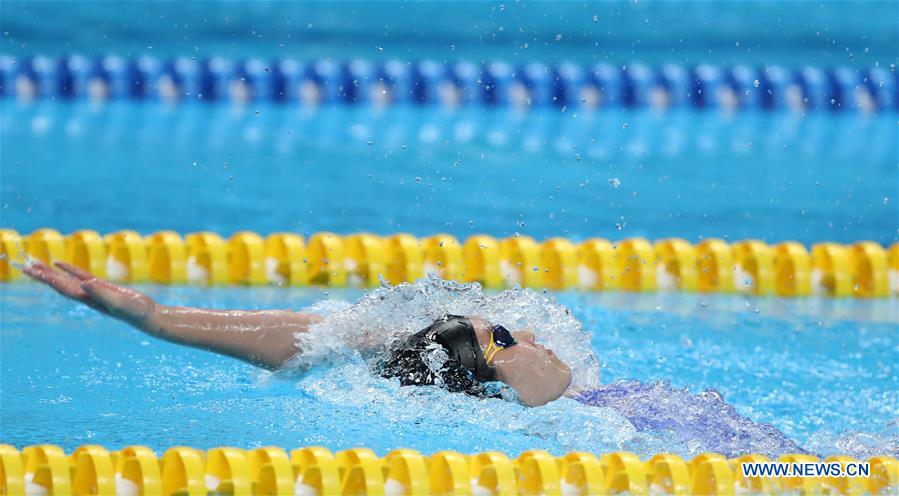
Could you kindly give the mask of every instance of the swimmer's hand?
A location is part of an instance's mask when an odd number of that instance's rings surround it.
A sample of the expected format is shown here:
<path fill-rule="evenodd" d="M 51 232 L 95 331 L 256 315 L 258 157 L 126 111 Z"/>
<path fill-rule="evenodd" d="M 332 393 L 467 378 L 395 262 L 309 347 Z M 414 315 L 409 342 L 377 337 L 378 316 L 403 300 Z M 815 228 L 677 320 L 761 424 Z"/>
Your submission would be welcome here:
<path fill-rule="evenodd" d="M 100 312 L 127 322 L 133 325 L 140 326 L 154 311 L 156 305 L 150 297 L 137 291 L 118 285 L 89 273 L 71 264 L 56 261 L 57 270 L 40 261 L 30 260 L 22 271 L 34 279 L 51 287 L 64 296 L 84 304 Z"/>
<path fill-rule="evenodd" d="M 161 305 L 146 295 L 95 276 L 70 264 L 57 262 L 55 268 L 31 259 L 22 270 L 32 278 L 49 286 L 67 297 L 127 323 L 152 336 L 172 342 L 211 351 L 243 360 L 252 364 L 272 370 L 278 369 L 299 352 L 296 335 L 307 331 L 309 326 L 321 320 L 320 316 L 285 310 L 217 310 Z"/>

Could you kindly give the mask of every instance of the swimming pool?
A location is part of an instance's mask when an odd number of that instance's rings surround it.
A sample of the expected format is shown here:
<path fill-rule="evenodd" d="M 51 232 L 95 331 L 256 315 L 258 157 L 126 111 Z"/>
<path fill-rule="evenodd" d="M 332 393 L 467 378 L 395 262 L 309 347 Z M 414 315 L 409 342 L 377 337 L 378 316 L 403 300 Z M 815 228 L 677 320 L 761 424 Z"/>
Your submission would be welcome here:
<path fill-rule="evenodd" d="M 716 448 L 736 452 L 767 447 L 727 444 L 713 436 L 698 434 L 687 443 L 660 432 L 638 433 L 620 413 L 564 400 L 533 410 L 502 401 L 462 398 L 439 390 L 415 392 L 366 374 L 364 363 L 356 358 L 297 377 L 275 378 L 235 361 L 153 340 L 64 301 L 33 285 L 4 286 L 3 395 L 4 441 L 16 444 L 34 444 L 54 432 L 53 440 L 68 449 L 84 444 L 123 446 L 138 439 L 156 449 L 182 444 L 203 448 L 225 445 L 324 445 L 334 450 L 363 445 L 382 453 L 401 446 L 432 453 L 446 448 L 470 452 L 498 450 L 515 454 L 536 447 L 556 453 L 583 450 L 596 452 L 630 450 L 645 456 L 664 451 L 689 456 Z M 826 455 L 842 453 L 863 457 L 895 451 L 896 376 L 892 373 L 897 316 L 894 303 L 885 301 L 792 301 L 720 296 L 605 294 L 562 293 L 557 297 L 590 332 L 590 343 L 598 356 L 603 384 L 619 380 L 670 381 L 671 387 L 658 385 L 653 397 L 683 414 L 686 387 L 694 394 L 712 388 L 741 413 L 756 421 L 771 423 L 811 452 Z M 210 289 L 151 287 L 147 291 L 161 301 L 225 308 L 302 308 L 326 297 L 354 301 L 359 291 L 324 289 Z M 695 414 L 716 416 L 720 402 L 696 406 Z M 496 414 L 506 419 L 501 430 L 493 422 Z"/>
<path fill-rule="evenodd" d="M 130 228 L 146 233 L 169 228 L 181 233 L 209 230 L 225 234 L 244 229 L 262 232 L 407 232 L 419 236 L 446 232 L 462 238 L 482 232 L 501 237 L 519 233 L 541 238 L 560 236 L 582 239 L 595 236 L 615 240 L 638 236 L 654 239 L 676 236 L 694 240 L 715 236 L 733 241 L 754 237 L 773 243 L 792 239 L 809 245 L 820 241 L 851 242 L 870 239 L 889 246 L 899 229 L 895 193 L 899 177 L 893 162 L 897 141 L 891 114 L 875 117 L 855 113 L 799 115 L 787 112 L 741 112 L 737 114 L 635 111 L 578 112 L 463 109 L 341 107 L 303 111 L 288 105 L 165 105 L 118 102 L 97 107 L 87 103 L 17 103 L 5 99 L 0 125 L 9 146 L 3 149 L 3 224 L 24 234 L 45 226 L 67 232 L 89 227 L 104 232 Z M 763 176 L 772 179 L 761 185 L 754 179 Z"/>
<path fill-rule="evenodd" d="M 740 22 L 744 7 L 716 3 L 561 5 L 553 17 L 520 4 L 476 4 L 435 17 L 433 5 L 402 4 L 403 20 L 354 2 L 338 17 L 324 7 L 226 4 L 214 17 L 191 7 L 129 5 L 108 14 L 98 7 L 4 2 L 0 94 L 0 227 L 26 235 L 39 229 L 117 231 L 235 234 L 241 232 L 339 235 L 408 233 L 417 241 L 442 232 L 459 240 L 482 234 L 501 239 L 564 237 L 575 245 L 591 239 L 685 239 L 694 246 L 717 237 L 729 244 L 752 238 L 769 244 L 873 241 L 879 256 L 899 239 L 895 51 L 894 4 L 823 3 L 811 14 L 800 4 L 763 4 L 751 14 L 759 23 Z M 477 399 L 432 388 L 405 388 L 370 374 L 371 361 L 335 342 L 331 359 L 304 372 L 270 374 L 230 359 L 154 340 L 28 283 L 0 283 L 0 438 L 19 448 L 49 441 L 70 451 L 87 444 L 116 449 L 139 443 L 161 453 L 171 446 L 372 448 L 380 457 L 393 450 L 523 453 L 537 448 L 558 456 L 573 452 L 673 453 L 689 459 L 707 451 L 725 454 L 899 456 L 899 395 L 896 281 L 877 298 L 753 296 L 718 287 L 712 293 L 560 290 L 479 288 L 431 279 L 367 292 L 356 286 L 240 287 L 195 284 L 136 284 L 162 303 L 221 308 L 306 308 L 340 317 L 323 327 L 333 335 L 374 314 L 407 331 L 443 312 L 474 312 L 530 328 L 575 366 L 576 384 L 595 393 L 587 403 L 565 398 L 534 410 L 502 399 Z M 108 93 L 61 84 L 58 95 L 41 86 L 41 74 L 57 73 L 57 60 L 89 64 L 108 53 L 143 71 L 140 96 L 115 94 L 113 76 L 103 73 Z M 386 70 L 393 59 L 403 74 L 445 73 L 411 93 L 419 99 L 379 102 L 379 78 L 352 79 Z M 580 67 L 593 89 L 563 103 L 540 92 Z M 316 73 L 313 87 L 295 82 L 284 96 L 262 99 L 257 91 L 266 74 L 299 74 Z M 200 101 L 180 76 L 211 66 Z M 534 61 L 554 76 L 539 84 L 540 75 L 519 76 Z M 71 25 L 105 18 L 96 30 L 73 31 Z M 373 298 L 388 302 L 347 310 L 349 304 Z M 600 74 L 618 79 L 614 91 L 597 83 Z M 783 20 L 808 15 L 807 26 Z M 426 19 L 435 26 L 427 33 L 417 29 Z M 458 75 L 475 66 L 473 80 Z M 115 36 L 117 28 L 141 36 Z"/>
<path fill-rule="evenodd" d="M 152 103 L 66 104 L 38 102 L 3 106 L 4 161 L 4 223 L 25 233 L 49 222 L 64 232 L 90 225 L 104 233 L 128 227 L 146 233 L 159 229 L 233 231 L 243 228 L 310 233 L 316 230 L 433 233 L 435 228 L 461 237 L 480 232 L 573 238 L 679 235 L 698 240 L 710 233 L 733 240 L 755 235 L 767 240 L 891 240 L 897 217 L 890 201 L 897 175 L 889 161 L 896 137 L 889 118 L 853 114 L 802 117 L 783 112 L 715 113 L 628 111 L 583 117 L 553 112 L 473 109 L 441 113 L 413 107 L 384 109 L 338 107 L 305 112 L 274 105 L 168 107 Z M 443 408 L 445 393 L 413 395 L 417 411 L 384 380 L 358 380 L 360 361 L 297 378 L 260 380 L 249 367 L 131 335 L 131 331 L 76 308 L 33 285 L 4 286 L 4 398 L 18 398 L 4 406 L 4 438 L 15 443 L 34 443 L 34 425 L 47 425 L 50 432 L 66 432 L 70 447 L 89 442 L 115 446 L 137 436 L 157 440 L 156 449 L 179 443 L 205 447 L 221 444 L 350 446 L 363 431 L 366 445 L 384 453 L 394 448 L 522 451 L 535 446 L 559 453 L 573 450 L 695 453 L 717 448 L 745 451 L 749 446 L 723 446 L 701 435 L 689 442 L 633 432 L 621 416 L 565 401 L 535 412 L 495 402 L 458 407 L 508 412 L 517 427 L 471 445 L 488 426 L 475 419 L 462 422 Z M 602 366 L 602 380 L 671 381 L 652 394 L 676 401 L 710 387 L 754 421 L 772 423 L 807 450 L 824 455 L 845 452 L 861 456 L 895 449 L 896 382 L 889 363 L 897 350 L 895 301 L 776 300 L 729 296 L 590 294 L 562 293 L 557 296 L 584 324 Z M 356 301 L 359 290 L 150 288 L 161 301 L 214 307 L 301 308 L 325 297 Z M 852 170 L 840 166 L 858 143 L 846 137 L 862 133 L 881 148 L 864 155 Z M 390 431 L 366 430 L 373 416 L 396 416 Z M 679 148 L 652 135 L 683 135 Z M 605 141 L 572 137 L 596 128 Z M 57 349 L 37 360 L 26 350 Z M 778 349 L 758 348 L 777 335 Z M 740 147 L 745 138 L 769 144 Z M 752 183 L 760 174 L 773 179 L 767 184 Z M 584 422 L 594 422 L 595 431 L 583 433 Z M 770 222 L 788 214 L 790 222 Z M 132 374 L 135 360 L 144 371 Z"/>

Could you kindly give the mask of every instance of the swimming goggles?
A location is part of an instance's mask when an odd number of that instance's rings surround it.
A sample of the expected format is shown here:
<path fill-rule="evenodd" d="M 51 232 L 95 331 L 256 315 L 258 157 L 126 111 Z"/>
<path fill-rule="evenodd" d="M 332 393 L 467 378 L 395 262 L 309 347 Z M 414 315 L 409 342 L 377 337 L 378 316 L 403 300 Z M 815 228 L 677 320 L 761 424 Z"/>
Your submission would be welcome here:
<path fill-rule="evenodd" d="M 517 344 L 517 342 L 508 330 L 501 325 L 495 325 L 491 330 L 490 341 L 484 354 L 485 359 L 487 364 L 490 364 L 498 351 L 508 348 Z"/>

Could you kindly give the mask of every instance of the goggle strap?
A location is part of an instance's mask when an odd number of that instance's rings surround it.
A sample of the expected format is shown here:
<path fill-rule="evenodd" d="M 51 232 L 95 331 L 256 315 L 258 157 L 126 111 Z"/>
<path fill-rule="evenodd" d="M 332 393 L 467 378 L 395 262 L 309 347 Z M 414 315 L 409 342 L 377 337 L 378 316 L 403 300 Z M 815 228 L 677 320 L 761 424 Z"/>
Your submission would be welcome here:
<path fill-rule="evenodd" d="M 491 342 L 488 345 L 487 349 L 484 354 L 486 363 L 489 365 L 493 360 L 496 354 L 501 348 L 493 343 L 491 338 Z"/>

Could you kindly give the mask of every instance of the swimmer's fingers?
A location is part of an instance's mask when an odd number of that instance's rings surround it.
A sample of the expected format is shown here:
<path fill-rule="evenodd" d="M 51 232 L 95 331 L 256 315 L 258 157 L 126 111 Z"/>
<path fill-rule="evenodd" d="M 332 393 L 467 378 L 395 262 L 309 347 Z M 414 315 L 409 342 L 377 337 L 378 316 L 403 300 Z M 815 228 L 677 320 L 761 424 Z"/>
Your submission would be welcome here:
<path fill-rule="evenodd" d="M 80 286 L 90 299 L 106 308 L 112 315 L 135 325 L 141 325 L 153 312 L 155 308 L 155 302 L 148 296 L 132 289 L 121 286 L 100 278 L 93 277 L 84 281 L 80 281 Z"/>
<path fill-rule="evenodd" d="M 31 260 L 22 269 L 24 273 L 36 280 L 49 286 L 61 294 L 67 297 L 85 304 L 100 311 L 106 311 L 94 302 L 93 302 L 81 286 L 80 280 L 64 272 L 58 271 L 42 262 L 35 260 Z"/>
<path fill-rule="evenodd" d="M 59 262 L 55 262 L 55 266 L 78 279 L 83 281 L 92 279 L 98 277 L 76 266 L 66 262 L 57 261 Z"/>
<path fill-rule="evenodd" d="M 107 314 L 115 312 L 116 316 L 122 317 L 132 320 L 137 312 L 136 307 L 149 298 L 145 295 L 134 290 L 116 284 L 94 275 L 72 264 L 64 262 L 56 262 L 56 266 L 79 280 L 79 286 L 86 296 L 96 305 L 102 305 Z M 85 288 L 94 288 L 93 293 Z"/>
<path fill-rule="evenodd" d="M 24 273 L 39 281 L 43 282 L 38 274 L 43 271 L 51 268 L 40 260 L 31 258 L 27 260 L 22 269 Z"/>
<path fill-rule="evenodd" d="M 81 300 L 87 297 L 80 285 L 80 281 L 65 273 L 57 271 L 40 261 L 32 261 L 23 267 L 23 272 L 34 279 L 51 287 L 63 295 L 77 300 Z"/>

